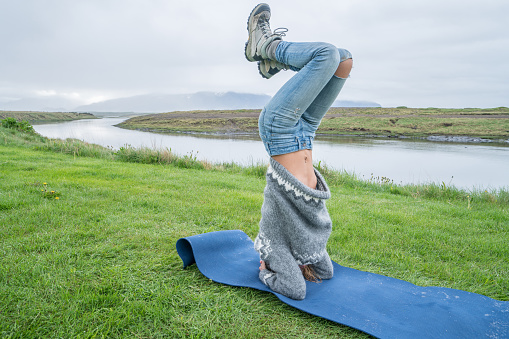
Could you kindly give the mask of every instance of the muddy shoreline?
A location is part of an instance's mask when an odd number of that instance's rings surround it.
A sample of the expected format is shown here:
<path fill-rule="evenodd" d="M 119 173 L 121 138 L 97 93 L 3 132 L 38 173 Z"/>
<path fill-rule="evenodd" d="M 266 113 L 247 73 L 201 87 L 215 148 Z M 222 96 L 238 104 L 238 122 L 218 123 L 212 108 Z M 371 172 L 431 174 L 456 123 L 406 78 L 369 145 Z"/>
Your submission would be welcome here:
<path fill-rule="evenodd" d="M 509 139 L 489 139 L 467 136 L 437 135 L 423 137 L 399 135 L 381 135 L 359 134 L 332 134 L 316 133 L 316 137 L 347 137 L 370 138 L 404 139 L 408 139 L 423 140 L 437 142 L 466 143 L 492 143 L 509 144 Z M 157 129 L 143 128 L 141 129 L 132 129 L 137 131 L 164 134 L 178 134 L 212 136 L 222 136 L 241 137 L 243 136 L 258 137 L 258 132 L 200 132 L 186 131 L 162 131 Z"/>

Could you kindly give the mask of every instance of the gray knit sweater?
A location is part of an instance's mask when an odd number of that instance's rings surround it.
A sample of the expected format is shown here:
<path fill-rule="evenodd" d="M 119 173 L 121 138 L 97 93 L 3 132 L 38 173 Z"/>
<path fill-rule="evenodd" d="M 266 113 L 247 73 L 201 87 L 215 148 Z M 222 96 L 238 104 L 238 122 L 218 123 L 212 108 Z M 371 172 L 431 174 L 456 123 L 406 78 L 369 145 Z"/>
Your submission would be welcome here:
<path fill-rule="evenodd" d="M 261 260 L 265 261 L 267 269 L 260 271 L 259 276 L 260 280 L 274 291 L 294 299 L 304 299 L 306 294 L 306 283 L 298 265 L 311 265 L 321 279 L 330 279 L 334 273 L 331 261 L 326 250 L 326 244 L 332 230 L 332 223 L 325 205 L 325 200 L 330 199 L 330 191 L 325 181 L 319 172 L 315 169 L 315 173 L 318 181 L 317 189 L 312 189 L 304 185 L 279 163 L 271 158 L 270 163 L 266 176 L 267 184 L 264 191 L 264 201 L 262 207 L 262 216 L 259 227 L 259 233 L 255 240 L 254 245 L 260 256 Z"/>

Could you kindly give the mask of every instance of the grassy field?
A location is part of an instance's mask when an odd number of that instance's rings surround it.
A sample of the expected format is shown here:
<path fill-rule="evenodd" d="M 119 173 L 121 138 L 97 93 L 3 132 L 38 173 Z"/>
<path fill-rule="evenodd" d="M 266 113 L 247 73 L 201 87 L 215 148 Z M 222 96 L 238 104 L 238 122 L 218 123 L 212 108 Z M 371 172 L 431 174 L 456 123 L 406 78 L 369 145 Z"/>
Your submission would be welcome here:
<path fill-rule="evenodd" d="M 0 111 L 0 119 L 4 119 L 9 117 L 14 118 L 18 121 L 22 121 L 24 120 L 33 123 L 51 122 L 68 121 L 84 119 L 92 119 L 97 118 L 92 114 L 88 113 L 66 112 L 44 112 L 22 111 Z"/>
<path fill-rule="evenodd" d="M 400 107 L 398 108 L 333 108 L 326 114 L 318 130 L 317 134 L 345 135 L 426 137 L 433 135 L 456 136 L 465 136 L 498 140 L 509 140 L 509 108 L 504 107 L 489 109 L 446 109 L 432 108 L 420 109 Z M 123 128 L 163 132 L 194 132 L 217 133 L 258 133 L 257 121 L 260 110 L 238 110 L 236 111 L 204 111 L 176 112 L 148 115 L 132 118 L 120 124 Z"/>
<path fill-rule="evenodd" d="M 217 284 L 204 277 L 194 265 L 184 270 L 175 249 L 175 243 L 181 237 L 218 230 L 241 229 L 252 238 L 256 237 L 265 182 L 263 166 L 241 168 L 232 164 L 213 165 L 201 163 L 190 157 L 178 158 L 164 151 L 122 149 L 117 152 L 73 140 L 59 141 L 0 127 L 0 337 L 8 338 L 63 337 L 67 338 L 116 337 L 149 338 L 167 337 L 212 338 L 331 338 L 367 338 L 363 333 L 301 312 L 282 303 L 269 293 Z M 419 285 L 449 287 L 482 294 L 500 300 L 509 300 L 509 192 L 503 190 L 492 192 L 466 192 L 442 185 L 412 186 L 395 186 L 381 179 L 361 182 L 351 175 L 322 169 L 333 194 L 327 205 L 335 226 L 327 247 L 332 259 L 342 265 L 406 280 Z"/>

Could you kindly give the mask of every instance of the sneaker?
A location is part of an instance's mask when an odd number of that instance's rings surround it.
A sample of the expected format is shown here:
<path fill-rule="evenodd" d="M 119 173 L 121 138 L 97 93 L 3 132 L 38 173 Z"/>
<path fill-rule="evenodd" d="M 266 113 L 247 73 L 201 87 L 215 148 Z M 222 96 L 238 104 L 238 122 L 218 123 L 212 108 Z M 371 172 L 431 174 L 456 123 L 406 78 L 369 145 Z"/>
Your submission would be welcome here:
<path fill-rule="evenodd" d="M 269 4 L 261 3 L 254 8 L 249 16 L 247 29 L 248 29 L 249 38 L 245 46 L 245 55 L 248 61 L 260 61 L 263 59 L 268 59 L 266 52 L 267 45 L 276 40 L 281 40 L 287 30 L 283 29 L 278 29 L 278 32 L 272 32 L 270 28 L 269 22 L 271 14 Z"/>
<path fill-rule="evenodd" d="M 283 64 L 279 62 L 267 59 L 263 59 L 265 60 L 258 61 L 258 69 L 260 74 L 263 78 L 268 79 L 279 72 L 281 70 L 285 70 L 287 69 L 286 65 Z"/>

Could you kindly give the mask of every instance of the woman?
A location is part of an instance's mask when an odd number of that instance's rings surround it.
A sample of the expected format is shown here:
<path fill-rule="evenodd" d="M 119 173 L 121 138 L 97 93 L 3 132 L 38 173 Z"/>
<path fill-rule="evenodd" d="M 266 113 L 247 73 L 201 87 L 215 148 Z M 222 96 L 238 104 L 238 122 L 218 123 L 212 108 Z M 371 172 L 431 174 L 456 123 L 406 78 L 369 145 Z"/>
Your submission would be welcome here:
<path fill-rule="evenodd" d="M 315 133 L 323 117 L 334 101 L 342 88 L 352 68 L 352 56 L 347 50 L 339 49 L 328 43 L 295 43 L 283 41 L 285 29 L 278 29 L 272 32 L 269 25 L 270 7 L 263 3 L 256 6 L 251 13 L 248 20 L 249 39 L 245 48 L 246 58 L 250 61 L 258 61 L 259 74 L 268 79 L 283 69 L 289 69 L 297 72 L 275 95 L 262 111 L 259 118 L 259 134 L 270 157 L 259 233 L 255 241 L 255 248 L 260 254 L 260 280 L 274 291 L 294 299 L 304 299 L 306 294 L 305 276 L 308 280 L 330 279 L 333 275 L 333 267 L 326 250 L 326 243 L 333 227 L 324 202 L 331 196 L 324 178 L 313 166 L 312 150 Z"/>

